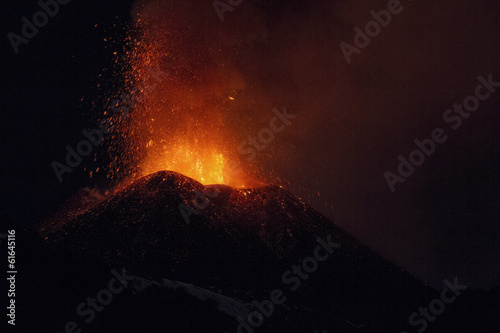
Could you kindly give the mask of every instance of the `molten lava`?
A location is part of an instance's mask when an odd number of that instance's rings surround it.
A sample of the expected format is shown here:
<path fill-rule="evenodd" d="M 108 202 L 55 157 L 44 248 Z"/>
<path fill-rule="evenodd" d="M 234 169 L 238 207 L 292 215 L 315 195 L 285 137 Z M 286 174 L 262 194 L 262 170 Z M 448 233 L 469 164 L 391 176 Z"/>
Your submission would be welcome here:
<path fill-rule="evenodd" d="M 146 175 L 154 173 L 158 171 L 167 170 L 179 172 L 204 184 L 226 184 L 228 181 L 228 176 L 224 177 L 224 172 L 225 162 L 223 154 L 219 153 L 215 150 L 204 152 L 202 148 L 196 149 L 192 146 L 186 145 L 179 145 L 171 149 L 166 148 L 161 152 L 155 155 L 146 157 L 142 165 L 142 175 Z"/>
<path fill-rule="evenodd" d="M 230 162 L 238 160 L 233 133 L 226 125 L 231 122 L 226 118 L 228 101 L 235 104 L 235 92 L 244 85 L 242 78 L 235 79 L 234 70 L 211 55 L 215 51 L 201 39 L 199 32 L 179 31 L 178 26 L 173 22 L 148 24 L 139 21 L 136 36 L 129 39 L 131 51 L 127 51 L 123 67 L 125 83 L 121 96 L 129 96 L 133 107 L 125 114 L 118 111 L 117 142 L 111 149 L 115 157 L 111 167 L 115 176 L 128 168 L 128 173 L 138 177 L 164 170 L 174 171 L 185 175 L 205 184 L 224 184 L 239 187 L 249 184 L 248 179 L 240 171 L 236 172 L 229 167 Z"/>

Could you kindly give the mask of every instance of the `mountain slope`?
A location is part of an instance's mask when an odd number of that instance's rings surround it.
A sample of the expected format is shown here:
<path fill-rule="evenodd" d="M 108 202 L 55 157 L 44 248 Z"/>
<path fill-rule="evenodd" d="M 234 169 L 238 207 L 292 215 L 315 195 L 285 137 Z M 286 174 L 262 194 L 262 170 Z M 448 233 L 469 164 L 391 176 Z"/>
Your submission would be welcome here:
<path fill-rule="evenodd" d="M 64 270 L 70 276 L 77 274 L 71 270 L 86 270 L 85 278 L 79 277 L 74 280 L 70 291 L 63 293 L 72 308 L 86 297 L 73 297 L 75 285 L 92 284 L 104 287 L 106 282 L 88 282 L 111 277 L 110 269 L 126 270 L 131 277 L 125 301 L 113 303 L 107 312 L 99 315 L 95 322 L 83 323 L 84 331 L 101 331 L 119 327 L 118 331 L 162 331 L 249 332 L 254 330 L 274 332 L 313 332 L 318 329 L 333 332 L 399 332 L 408 327 L 408 316 L 421 306 L 425 306 L 439 294 L 375 253 L 303 202 L 280 187 L 270 186 L 252 189 L 236 189 L 226 186 L 205 186 L 180 174 L 165 171 L 144 177 L 85 212 L 69 219 L 48 221 L 40 230 L 49 259 L 69 262 Z M 260 306 L 279 293 L 283 304 L 275 303 L 268 318 Z M 429 331 L 456 331 L 455 325 L 438 321 L 429 326 Z M 254 327 L 248 324 L 248 313 L 264 313 L 260 323 L 258 314 L 253 320 L 260 324 Z M 80 294 L 90 293 L 97 288 L 84 287 Z M 318 260 L 319 252 L 324 260 Z"/>

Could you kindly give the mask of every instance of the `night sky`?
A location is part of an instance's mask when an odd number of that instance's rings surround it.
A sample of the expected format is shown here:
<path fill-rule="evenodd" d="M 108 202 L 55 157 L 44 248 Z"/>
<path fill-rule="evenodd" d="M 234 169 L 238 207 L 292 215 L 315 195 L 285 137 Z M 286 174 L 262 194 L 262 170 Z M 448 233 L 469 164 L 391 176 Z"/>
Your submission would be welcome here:
<path fill-rule="evenodd" d="M 93 150 L 98 158 L 87 157 L 61 184 L 50 166 L 53 160 L 64 162 L 66 145 L 75 146 L 83 138 L 81 130 L 96 128 L 103 111 L 103 99 L 117 87 L 115 52 L 122 52 L 132 13 L 166 22 L 174 17 L 185 25 L 178 33 L 202 34 L 197 49 L 210 48 L 215 44 L 224 46 L 223 55 L 213 61 L 231 64 L 236 76 L 245 78 L 238 110 L 231 114 L 240 139 L 256 133 L 272 116 L 272 108 L 285 106 L 297 117 L 257 159 L 263 181 L 279 183 L 360 240 L 423 281 L 440 289 L 443 280 L 457 276 L 465 285 L 488 288 L 500 284 L 500 195 L 500 148 L 499 123 L 500 91 L 493 92 L 456 130 L 442 118 L 446 111 L 475 93 L 479 75 L 500 82 L 500 20 L 500 4 L 489 1 L 401 1 L 402 9 L 348 64 L 339 45 L 343 42 L 354 45 L 355 29 L 373 20 L 370 11 L 387 9 L 387 1 L 245 1 L 224 14 L 222 23 L 210 0 L 172 1 L 72 1 L 59 7 L 59 12 L 26 44 L 20 44 L 17 55 L 7 37 L 8 32 L 21 33 L 23 15 L 30 19 L 40 8 L 35 1 L 16 1 L 5 4 L 2 13 L 2 75 L 2 195 L 0 208 L 3 222 L 13 224 L 19 229 L 36 225 L 55 212 L 80 189 L 87 187 L 111 187 L 103 172 L 91 178 L 84 169 L 107 165 L 106 142 Z M 399 154 L 406 158 L 417 148 L 414 140 L 430 139 L 435 128 L 442 128 L 446 137 L 404 183 L 397 183 L 393 193 L 384 177 L 386 171 L 397 172 Z"/>

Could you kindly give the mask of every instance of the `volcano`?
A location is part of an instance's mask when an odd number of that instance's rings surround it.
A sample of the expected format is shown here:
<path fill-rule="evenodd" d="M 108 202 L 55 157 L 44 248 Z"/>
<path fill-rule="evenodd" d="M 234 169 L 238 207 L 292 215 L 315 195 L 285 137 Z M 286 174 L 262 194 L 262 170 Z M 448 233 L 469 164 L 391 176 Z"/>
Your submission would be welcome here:
<path fill-rule="evenodd" d="M 33 247 L 39 249 L 30 259 L 39 270 L 32 272 L 32 283 L 39 286 L 47 296 L 41 301 L 33 300 L 33 309 L 28 317 L 43 331 L 61 332 L 387 332 L 410 331 L 408 317 L 420 307 L 425 307 L 440 294 L 376 253 L 299 199 L 280 187 L 271 185 L 253 189 L 237 189 L 223 185 L 205 185 L 175 172 L 163 171 L 142 178 L 83 212 L 49 220 L 39 230 L 41 238 L 33 237 Z M 428 323 L 427 331 L 458 332 L 480 327 L 479 333 L 493 327 L 488 315 L 493 309 L 476 305 L 481 303 L 466 290 L 435 322 Z M 51 308 L 52 315 L 39 318 L 41 308 Z"/>

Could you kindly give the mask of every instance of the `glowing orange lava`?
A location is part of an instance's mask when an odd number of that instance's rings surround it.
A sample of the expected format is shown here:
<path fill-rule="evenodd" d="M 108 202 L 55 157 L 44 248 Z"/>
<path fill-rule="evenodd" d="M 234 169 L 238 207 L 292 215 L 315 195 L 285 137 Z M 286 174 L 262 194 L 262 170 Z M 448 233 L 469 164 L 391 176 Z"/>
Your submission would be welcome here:
<path fill-rule="evenodd" d="M 115 161 L 114 170 L 130 168 L 135 176 L 142 176 L 163 170 L 175 171 L 192 178 L 204 184 L 224 184 L 240 187 L 248 183 L 241 171 L 235 172 L 234 168 L 229 168 L 229 162 L 237 160 L 236 148 L 231 140 L 231 134 L 226 125 L 229 121 L 223 116 L 228 101 L 234 102 L 234 84 L 229 85 L 227 79 L 229 70 L 198 49 L 196 38 L 191 35 L 168 33 L 175 28 L 163 27 L 153 29 L 144 27 L 139 38 L 130 40 L 133 51 L 129 51 L 126 61 L 129 71 L 125 76 L 127 93 L 131 96 L 133 107 L 125 118 L 121 117 L 118 133 L 122 147 Z M 193 44 L 186 44 L 187 39 Z"/>
<path fill-rule="evenodd" d="M 198 181 L 204 184 L 224 184 L 229 183 L 228 177 L 224 175 L 225 162 L 223 154 L 213 149 L 204 152 L 199 149 L 194 149 L 190 146 L 179 145 L 174 148 L 166 148 L 162 151 L 154 155 L 146 157 L 142 164 L 142 176 L 163 170 L 169 170 L 181 173 Z"/>

